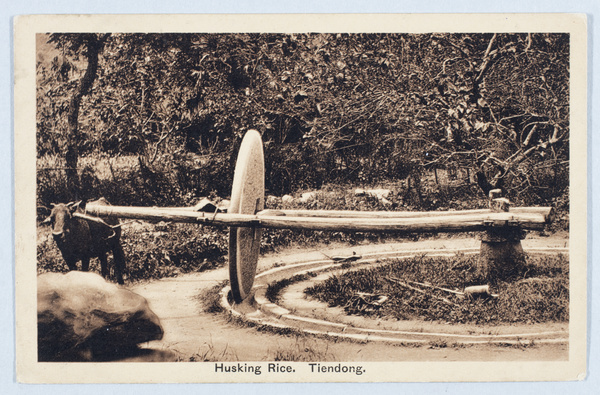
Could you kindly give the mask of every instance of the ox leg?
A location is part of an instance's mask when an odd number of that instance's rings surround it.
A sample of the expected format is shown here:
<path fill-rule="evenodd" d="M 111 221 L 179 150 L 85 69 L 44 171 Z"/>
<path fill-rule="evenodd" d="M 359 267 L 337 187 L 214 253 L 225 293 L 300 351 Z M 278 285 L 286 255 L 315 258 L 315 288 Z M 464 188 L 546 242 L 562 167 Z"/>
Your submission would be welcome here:
<path fill-rule="evenodd" d="M 115 275 L 119 284 L 124 284 L 123 274 L 125 267 L 125 259 L 124 252 L 121 245 L 117 244 L 113 249 L 114 267 Z"/>
<path fill-rule="evenodd" d="M 90 257 L 86 257 L 82 258 L 82 266 L 81 270 L 86 272 L 90 270 L 89 269 Z"/>
<path fill-rule="evenodd" d="M 99 257 L 101 268 L 101 275 L 105 278 L 107 278 L 109 275 L 108 265 L 107 261 L 107 257 L 105 253 L 103 253 L 99 255 Z"/>
<path fill-rule="evenodd" d="M 65 258 L 65 261 L 70 271 L 73 271 L 77 269 L 76 264 L 76 260 L 69 258 L 70 259 Z"/>

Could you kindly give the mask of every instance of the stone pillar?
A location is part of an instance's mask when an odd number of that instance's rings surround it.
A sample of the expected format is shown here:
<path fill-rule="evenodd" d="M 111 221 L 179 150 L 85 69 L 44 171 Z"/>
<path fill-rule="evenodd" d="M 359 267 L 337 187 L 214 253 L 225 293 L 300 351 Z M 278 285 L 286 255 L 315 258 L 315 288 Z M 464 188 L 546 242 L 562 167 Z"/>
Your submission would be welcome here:
<path fill-rule="evenodd" d="M 478 276 L 483 284 L 494 284 L 499 281 L 507 279 L 519 273 L 526 263 L 525 255 L 520 241 L 525 237 L 525 233 L 517 224 L 505 223 L 494 223 L 490 222 L 488 230 L 482 235 L 480 253 L 476 268 L 477 278 Z M 492 212 L 508 212 L 510 207 L 510 202 L 505 198 L 500 197 L 501 191 L 497 189 L 490 191 L 490 208 Z"/>
<path fill-rule="evenodd" d="M 498 281 L 507 279 L 519 273 L 526 263 L 525 255 L 520 241 L 524 238 L 524 231 L 517 227 L 504 226 L 502 227 L 492 227 L 482 235 L 481 240 L 480 254 L 477 264 L 477 276 L 482 279 L 482 283 L 489 284 L 494 284 Z"/>

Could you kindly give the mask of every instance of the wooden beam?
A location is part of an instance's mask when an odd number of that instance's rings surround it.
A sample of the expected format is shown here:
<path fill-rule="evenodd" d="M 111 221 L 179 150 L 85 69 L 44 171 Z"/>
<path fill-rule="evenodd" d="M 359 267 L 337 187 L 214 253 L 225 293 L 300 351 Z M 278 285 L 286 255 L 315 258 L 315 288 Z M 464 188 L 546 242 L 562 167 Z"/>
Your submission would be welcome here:
<path fill-rule="evenodd" d="M 492 213 L 489 209 L 475 212 L 471 210 L 461 211 L 420 213 L 416 216 L 400 216 L 401 212 L 383 212 L 375 214 L 369 212 L 317 211 L 315 215 L 309 215 L 310 211 L 286 211 L 283 216 L 279 211 L 262 211 L 255 215 L 241 214 L 196 212 L 177 209 L 152 207 L 104 206 L 88 204 L 86 208 L 87 213 L 99 216 L 188 223 L 198 223 L 216 226 L 241 227 L 255 227 L 304 230 L 322 230 L 356 232 L 398 232 L 405 233 L 481 231 L 496 227 L 517 227 L 528 230 L 542 230 L 547 222 L 550 209 L 544 210 L 534 209 L 532 213 L 527 210 L 510 212 Z"/>
<path fill-rule="evenodd" d="M 484 215 L 492 212 L 488 209 L 474 209 L 472 210 L 448 211 L 420 211 L 355 211 L 333 210 L 264 210 L 257 213 L 257 216 L 277 216 L 300 217 L 340 218 L 402 218 L 437 217 L 463 215 Z M 548 224 L 552 222 L 554 210 L 550 207 L 511 207 L 509 212 L 515 214 L 538 215 L 542 215 Z"/>

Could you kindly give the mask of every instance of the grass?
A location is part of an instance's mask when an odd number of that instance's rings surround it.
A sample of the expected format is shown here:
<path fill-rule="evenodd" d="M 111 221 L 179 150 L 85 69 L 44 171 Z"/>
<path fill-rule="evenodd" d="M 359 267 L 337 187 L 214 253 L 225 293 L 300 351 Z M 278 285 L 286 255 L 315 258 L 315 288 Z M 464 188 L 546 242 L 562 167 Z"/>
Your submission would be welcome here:
<path fill-rule="evenodd" d="M 293 362 L 330 361 L 336 361 L 338 360 L 334 354 L 330 352 L 328 342 L 308 337 L 302 334 L 295 335 L 294 343 L 290 345 L 280 346 L 274 350 L 267 349 L 263 360 L 276 362 L 280 361 Z M 211 339 L 202 345 L 198 352 L 188 357 L 179 357 L 178 362 L 211 362 L 240 361 L 237 353 L 227 345 L 221 350 L 216 348 Z"/>
<path fill-rule="evenodd" d="M 227 279 L 214 286 L 204 291 L 197 296 L 197 298 L 203 306 L 204 311 L 209 313 L 216 314 L 224 312 L 224 308 L 221 304 L 221 291 L 228 283 Z"/>
<path fill-rule="evenodd" d="M 281 290 L 294 283 L 307 280 L 311 277 L 315 277 L 317 275 L 313 273 L 306 274 L 298 274 L 288 278 L 278 281 L 269 284 L 265 293 L 267 299 L 272 302 L 277 302 Z"/>
<path fill-rule="evenodd" d="M 281 347 L 274 351 L 272 358 L 273 361 L 302 362 L 325 361 L 337 361 L 336 357 L 329 350 L 329 342 L 325 341 L 321 342 L 315 339 L 304 336 L 296 336 L 295 343 L 291 346 Z"/>
<path fill-rule="evenodd" d="M 235 351 L 229 348 L 229 347 L 226 343 L 225 347 L 221 350 L 217 350 L 212 341 L 212 339 L 208 340 L 210 341 L 203 343 L 202 350 L 188 358 L 187 362 L 213 362 L 234 361 L 238 361 L 239 359 Z M 180 358 L 179 362 L 184 362 L 186 361 Z"/>
<path fill-rule="evenodd" d="M 333 275 L 329 279 L 305 290 L 306 294 L 334 306 L 344 307 L 347 313 L 403 320 L 421 320 L 454 323 L 492 324 L 511 323 L 568 322 L 569 291 L 569 263 L 567 258 L 561 255 L 553 256 L 529 256 L 527 265 L 510 278 L 497 283 L 491 292 L 499 294 L 499 298 L 460 298 L 456 295 L 443 291 L 415 286 L 427 292 L 421 293 L 385 279 L 396 278 L 406 283 L 414 281 L 460 291 L 466 286 L 485 283 L 476 274 L 474 268 L 477 257 L 459 255 L 454 258 L 428 258 L 424 256 L 394 261 L 387 265 Z M 357 292 L 389 296 L 387 300 L 379 309 L 357 302 Z M 442 297 L 450 303 L 442 301 Z"/>

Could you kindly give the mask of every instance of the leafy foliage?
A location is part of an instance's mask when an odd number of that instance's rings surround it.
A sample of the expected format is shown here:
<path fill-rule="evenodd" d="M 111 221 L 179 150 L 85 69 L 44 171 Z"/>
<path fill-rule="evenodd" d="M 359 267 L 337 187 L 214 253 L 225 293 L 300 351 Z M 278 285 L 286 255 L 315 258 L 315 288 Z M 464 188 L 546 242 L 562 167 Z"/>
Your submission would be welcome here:
<path fill-rule="evenodd" d="M 147 200 L 162 201 L 160 195 L 171 190 L 172 201 L 213 191 L 228 194 L 235 155 L 243 134 L 249 128 L 259 129 L 265 142 L 268 190 L 274 194 L 292 193 L 302 189 L 321 187 L 325 183 L 374 183 L 406 179 L 420 180 L 428 168 L 471 168 L 495 183 L 502 181 L 512 200 L 527 204 L 545 204 L 568 194 L 569 90 L 569 40 L 564 34 L 115 34 L 106 37 L 98 62 L 97 78 L 88 95 L 82 97 L 79 119 L 80 139 L 69 141 L 66 114 L 86 66 L 87 38 L 76 34 L 53 34 L 49 46 L 57 56 L 38 63 L 38 155 L 64 155 L 70 145 L 77 144 L 81 155 L 137 155 L 142 185 L 132 177 L 127 188 L 151 195 Z M 143 192 L 140 188 L 154 185 L 156 189 Z M 412 182 L 413 188 L 421 189 L 419 182 Z M 76 196 L 86 192 L 68 191 Z"/>

